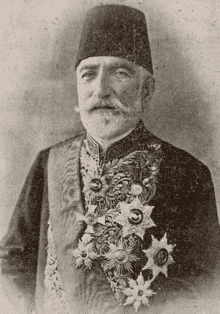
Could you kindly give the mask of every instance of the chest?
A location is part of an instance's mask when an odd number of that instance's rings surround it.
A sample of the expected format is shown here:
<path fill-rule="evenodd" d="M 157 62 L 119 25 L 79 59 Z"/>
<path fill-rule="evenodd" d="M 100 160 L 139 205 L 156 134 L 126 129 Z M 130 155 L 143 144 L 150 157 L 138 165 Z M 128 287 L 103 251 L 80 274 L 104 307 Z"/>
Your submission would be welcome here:
<path fill-rule="evenodd" d="M 161 183 L 161 166 L 163 159 L 163 155 L 159 145 L 150 150 L 134 152 L 124 158 L 113 160 L 107 163 L 101 164 L 89 155 L 86 150 L 82 149 L 80 159 L 80 169 L 82 184 L 82 192 L 85 210 L 85 215 L 78 215 L 77 220 L 86 222 L 85 236 L 79 244 L 78 251 L 75 251 L 79 267 L 83 265 L 92 267 L 93 260 L 98 259 L 103 271 L 107 277 L 110 285 L 117 298 L 121 303 L 125 302 L 127 289 L 131 289 L 132 279 L 138 286 L 148 285 L 154 289 L 149 289 L 152 293 L 169 276 L 176 277 L 179 269 L 192 245 L 189 232 L 189 227 L 193 220 L 193 203 L 188 196 L 184 197 L 180 187 L 176 186 L 163 192 L 164 187 L 169 186 L 169 175 Z M 91 254 L 89 259 L 89 249 Z"/>

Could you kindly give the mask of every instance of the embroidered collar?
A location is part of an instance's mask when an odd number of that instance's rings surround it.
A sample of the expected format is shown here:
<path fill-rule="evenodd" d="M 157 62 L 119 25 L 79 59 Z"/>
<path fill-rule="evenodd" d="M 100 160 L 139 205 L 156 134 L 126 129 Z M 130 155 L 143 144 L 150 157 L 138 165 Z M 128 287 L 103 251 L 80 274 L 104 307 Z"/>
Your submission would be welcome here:
<path fill-rule="evenodd" d="M 87 134 L 87 136 L 84 144 L 86 149 L 95 159 L 100 161 L 101 160 L 105 162 L 108 161 L 112 160 L 115 158 L 121 158 L 135 150 L 142 149 L 144 149 L 143 144 L 142 138 L 144 137 L 144 141 L 146 146 L 146 140 L 150 135 L 150 134 L 146 129 L 143 122 L 140 120 L 136 127 L 125 137 L 115 143 L 112 144 L 107 150 L 105 154 L 103 152 L 99 144 L 93 139 L 91 135 Z"/>

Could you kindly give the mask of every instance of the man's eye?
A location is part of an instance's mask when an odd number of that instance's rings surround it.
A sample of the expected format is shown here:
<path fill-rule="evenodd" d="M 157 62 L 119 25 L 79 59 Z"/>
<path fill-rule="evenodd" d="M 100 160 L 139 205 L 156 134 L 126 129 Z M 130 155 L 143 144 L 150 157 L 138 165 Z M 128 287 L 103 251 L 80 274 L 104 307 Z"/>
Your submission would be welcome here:
<path fill-rule="evenodd" d="M 86 72 L 82 74 L 82 78 L 88 79 L 94 77 L 95 73 L 91 71 L 90 72 Z"/>
<path fill-rule="evenodd" d="M 119 71 L 116 71 L 115 75 L 120 78 L 124 78 L 129 77 L 129 75 L 126 71 L 122 70 L 117 70 Z"/>

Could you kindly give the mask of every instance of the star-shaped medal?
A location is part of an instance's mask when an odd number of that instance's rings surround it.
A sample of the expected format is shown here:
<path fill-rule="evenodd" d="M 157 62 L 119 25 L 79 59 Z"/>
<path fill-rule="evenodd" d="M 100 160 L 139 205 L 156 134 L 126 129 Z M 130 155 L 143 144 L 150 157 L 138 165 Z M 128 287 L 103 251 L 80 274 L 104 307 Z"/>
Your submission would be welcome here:
<path fill-rule="evenodd" d="M 173 258 L 171 254 L 176 245 L 168 244 L 167 236 L 166 232 L 162 239 L 158 241 L 152 234 L 152 243 L 149 249 L 143 251 L 148 259 L 148 261 L 142 270 L 149 269 L 151 269 L 153 273 L 154 279 L 160 272 L 163 273 L 167 278 L 168 276 L 168 266 L 174 262 Z"/>
<path fill-rule="evenodd" d="M 155 206 L 143 205 L 137 196 L 133 201 L 129 204 L 125 202 L 120 202 L 118 205 L 119 209 L 121 213 L 117 218 L 117 223 L 118 223 L 123 226 L 123 237 L 126 237 L 128 235 L 134 234 L 138 235 L 143 241 L 144 234 L 146 229 L 155 226 L 155 224 L 151 218 L 151 214 L 154 207 Z"/>

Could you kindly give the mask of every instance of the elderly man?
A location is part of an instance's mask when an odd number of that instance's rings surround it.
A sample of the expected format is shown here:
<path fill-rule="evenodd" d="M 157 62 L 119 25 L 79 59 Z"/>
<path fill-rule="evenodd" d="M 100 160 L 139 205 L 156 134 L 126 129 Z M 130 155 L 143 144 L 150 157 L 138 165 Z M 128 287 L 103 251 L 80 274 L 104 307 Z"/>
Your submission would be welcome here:
<path fill-rule="evenodd" d="M 186 299 L 188 303 L 203 295 L 213 286 L 220 240 L 218 219 L 212 182 L 208 168 L 189 154 L 157 138 L 145 128 L 142 119 L 143 111 L 148 108 L 154 89 L 154 82 L 150 50 L 145 17 L 141 11 L 126 6 L 106 5 L 93 8 L 87 14 L 76 61 L 78 99 L 80 116 L 86 132 L 41 152 L 32 167 L 25 184 L 11 221 L 8 233 L 2 242 L 4 281 L 9 280 L 14 274 L 12 288 L 16 284 L 25 297 L 30 310 L 35 302 L 35 313 L 83 314 L 120 313 L 164 313 L 166 304 L 175 300 Z"/>

